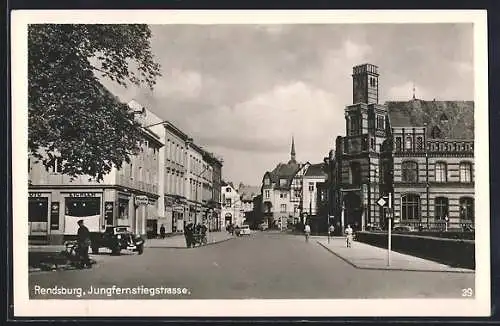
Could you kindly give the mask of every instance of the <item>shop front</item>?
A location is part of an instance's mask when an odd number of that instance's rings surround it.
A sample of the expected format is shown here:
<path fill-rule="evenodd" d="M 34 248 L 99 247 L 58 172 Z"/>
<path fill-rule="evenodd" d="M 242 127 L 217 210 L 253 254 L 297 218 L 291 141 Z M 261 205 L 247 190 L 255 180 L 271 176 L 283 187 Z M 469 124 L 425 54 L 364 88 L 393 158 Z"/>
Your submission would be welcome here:
<path fill-rule="evenodd" d="M 64 236 L 71 236 L 76 235 L 79 227 L 77 222 L 83 219 L 84 224 L 89 230 L 91 232 L 99 232 L 105 225 L 101 224 L 105 221 L 101 217 L 103 216 L 102 211 L 102 193 L 90 192 L 70 192 L 66 193 L 61 193 L 63 199 L 64 219 Z"/>
<path fill-rule="evenodd" d="M 39 237 L 46 238 L 49 233 L 49 215 L 50 193 L 34 192 L 30 192 L 28 199 L 28 233 L 31 238 L 35 238 Z M 58 223 L 58 215 L 55 222 L 53 223 Z"/>

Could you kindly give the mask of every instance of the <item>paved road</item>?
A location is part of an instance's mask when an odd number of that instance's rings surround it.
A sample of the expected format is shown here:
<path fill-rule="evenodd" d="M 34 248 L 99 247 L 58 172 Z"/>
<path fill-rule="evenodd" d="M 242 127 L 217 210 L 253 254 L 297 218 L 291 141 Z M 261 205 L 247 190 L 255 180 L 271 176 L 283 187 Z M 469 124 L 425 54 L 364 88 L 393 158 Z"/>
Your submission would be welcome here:
<path fill-rule="evenodd" d="M 430 272 L 381 271 L 356 269 L 320 246 L 314 240 L 306 244 L 303 237 L 273 233 L 258 233 L 249 237 L 233 239 L 216 245 L 192 249 L 148 248 L 143 255 L 99 256 L 100 263 L 91 270 L 63 271 L 31 273 L 29 279 L 31 298 L 78 298 L 73 295 L 64 296 L 34 294 L 35 285 L 45 288 L 57 286 L 61 288 L 82 287 L 85 291 L 90 287 L 127 287 L 134 288 L 138 286 L 151 287 L 172 287 L 189 289 L 189 294 L 177 296 L 168 295 L 158 296 L 128 294 L 119 296 L 93 295 L 85 298 L 99 299 L 152 298 L 240 299 L 249 298 L 275 299 L 286 298 L 423 298 L 427 297 L 440 298 L 460 297 L 462 288 L 474 288 L 474 274 L 466 274 Z"/>

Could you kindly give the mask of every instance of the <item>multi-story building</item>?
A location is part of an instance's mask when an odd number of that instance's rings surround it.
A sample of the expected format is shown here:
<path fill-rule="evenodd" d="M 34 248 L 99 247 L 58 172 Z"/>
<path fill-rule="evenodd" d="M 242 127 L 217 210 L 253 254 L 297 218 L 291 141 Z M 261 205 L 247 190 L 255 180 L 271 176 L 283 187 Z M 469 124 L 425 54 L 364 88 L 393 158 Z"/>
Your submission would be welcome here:
<path fill-rule="evenodd" d="M 205 151 L 203 158 L 205 163 L 209 166 L 210 172 L 207 176 L 211 176 L 211 180 L 207 180 L 205 191 L 204 203 L 206 212 L 205 215 L 207 218 L 208 226 L 211 231 L 220 230 L 221 226 L 221 198 L 222 176 L 222 159 L 218 158 L 212 153 Z"/>
<path fill-rule="evenodd" d="M 203 157 L 205 151 L 199 146 L 194 143 L 192 137 L 186 141 L 187 154 L 186 152 L 187 162 L 187 172 L 185 182 L 185 194 L 188 204 L 188 212 L 185 218 L 185 223 L 201 223 L 202 221 L 204 211 L 202 199 L 203 193 L 203 184 L 212 178 L 211 175 L 207 177 L 210 173 L 210 169 L 208 164 L 204 162 Z"/>
<path fill-rule="evenodd" d="M 189 139 L 188 135 L 183 132 L 170 122 L 165 121 L 163 125 L 165 132 L 165 150 L 164 169 L 165 179 L 164 183 L 165 213 L 165 220 L 161 222 L 165 227 L 167 233 L 172 232 L 179 232 L 183 231 L 184 217 L 188 206 L 185 192 L 186 186 L 185 181 L 187 173 L 187 154 L 186 143 Z"/>
<path fill-rule="evenodd" d="M 474 220 L 474 201 L 473 102 L 461 101 L 425 101 L 414 98 L 405 102 L 388 102 L 384 105 L 379 104 L 379 76 L 378 67 L 370 64 L 364 64 L 353 68 L 353 104 L 346 107 L 345 114 L 347 135 L 343 137 L 337 137 L 335 156 L 337 198 L 334 213 L 337 222 L 344 226 L 349 223 L 356 229 L 363 229 L 368 224 L 385 225 L 385 211 L 375 203 L 382 196 L 392 192 L 394 200 L 394 223 L 433 228 L 437 226 L 441 227 L 446 220 L 457 226 L 461 226 Z"/>
<path fill-rule="evenodd" d="M 163 208 L 158 205 L 160 197 L 163 191 L 157 181 L 160 174 L 160 151 L 164 145 L 160 136 L 147 127 L 151 122 L 156 123 L 160 119 L 148 110 L 144 110 L 138 119 L 145 127 L 142 132 L 144 136 L 139 153 L 131 158 L 130 163 L 124 163 L 120 170 L 113 168 L 100 183 L 88 176 L 82 176 L 72 179 L 68 176 L 61 173 L 61 159 L 55 159 L 52 166 L 47 170 L 41 163 L 37 163 L 29 157 L 29 179 L 28 218 L 30 239 L 38 239 L 52 243 L 62 243 L 65 237 L 77 235 L 77 221 L 82 219 L 90 231 L 99 231 L 104 229 L 106 225 L 128 225 L 133 232 L 146 235 L 147 221 L 163 215 Z M 132 101 L 129 105 L 134 109 L 138 104 Z"/>
<path fill-rule="evenodd" d="M 223 220 L 224 225 L 220 227 L 225 227 L 230 224 L 232 224 L 235 226 L 241 226 L 244 221 L 244 213 L 243 209 L 240 195 L 232 183 L 227 183 L 223 182 L 221 187 L 222 203 L 221 215 Z"/>
<path fill-rule="evenodd" d="M 297 173 L 302 170 L 304 165 L 296 161 L 294 142 L 292 138 L 291 156 L 288 164 L 280 163 L 271 171 L 265 172 L 262 182 L 262 202 L 264 219 L 266 219 L 269 227 L 284 229 L 288 225 L 293 224 L 295 219 L 294 216 L 298 217 L 299 211 L 300 199 L 290 197 L 300 194 L 294 190 L 298 190 L 297 183 L 294 183 L 294 180 L 301 180 L 296 178 Z M 292 191 L 292 184 L 294 191 Z"/>

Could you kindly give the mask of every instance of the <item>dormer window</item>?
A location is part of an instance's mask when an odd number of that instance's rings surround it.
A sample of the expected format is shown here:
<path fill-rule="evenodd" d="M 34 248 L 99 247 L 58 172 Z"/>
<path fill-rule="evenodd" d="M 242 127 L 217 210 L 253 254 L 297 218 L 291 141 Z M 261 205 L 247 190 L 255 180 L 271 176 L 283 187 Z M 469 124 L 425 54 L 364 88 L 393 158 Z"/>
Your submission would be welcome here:
<path fill-rule="evenodd" d="M 287 179 L 280 179 L 280 186 L 284 187 L 285 186 L 287 185 Z"/>
<path fill-rule="evenodd" d="M 264 181 L 264 185 L 268 185 L 266 186 L 270 185 L 270 179 L 269 178 L 265 178 Z"/>
<path fill-rule="evenodd" d="M 435 125 L 432 129 L 431 133 L 431 137 L 436 139 L 437 138 L 442 138 L 442 134 L 440 128 L 436 126 Z"/>

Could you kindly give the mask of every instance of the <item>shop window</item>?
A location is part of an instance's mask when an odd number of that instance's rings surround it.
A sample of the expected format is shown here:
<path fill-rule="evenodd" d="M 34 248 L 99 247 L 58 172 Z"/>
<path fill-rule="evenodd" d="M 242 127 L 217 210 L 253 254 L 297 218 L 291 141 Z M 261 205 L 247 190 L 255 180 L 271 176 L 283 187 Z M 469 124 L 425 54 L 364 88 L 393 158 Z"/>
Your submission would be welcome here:
<path fill-rule="evenodd" d="M 435 199 L 435 210 L 434 208 L 435 213 L 435 217 L 437 220 L 441 220 L 448 216 L 449 210 L 449 203 L 448 198 L 442 197 L 438 197 L 436 198 Z"/>
<path fill-rule="evenodd" d="M 31 222 L 48 222 L 48 198 L 47 198 L 41 197 L 43 198 L 29 198 L 28 201 L 28 221 Z"/>
<path fill-rule="evenodd" d="M 118 218 L 121 219 L 128 219 L 129 217 L 129 200 L 127 199 L 121 198 L 119 199 L 118 212 Z"/>
<path fill-rule="evenodd" d="M 413 183 L 418 182 L 418 165 L 416 162 L 412 161 L 406 161 L 402 163 L 402 168 L 401 166 L 402 172 L 402 182 L 406 182 Z"/>
<path fill-rule="evenodd" d="M 83 217 L 99 215 L 101 210 L 100 209 L 100 198 L 96 197 L 89 197 L 81 198 L 83 197 L 72 198 L 70 197 L 65 199 L 66 215 L 76 217 Z"/>
<path fill-rule="evenodd" d="M 401 216 L 402 220 L 411 220 L 418 219 L 420 216 L 420 196 L 415 194 L 407 194 L 402 196 Z"/>

